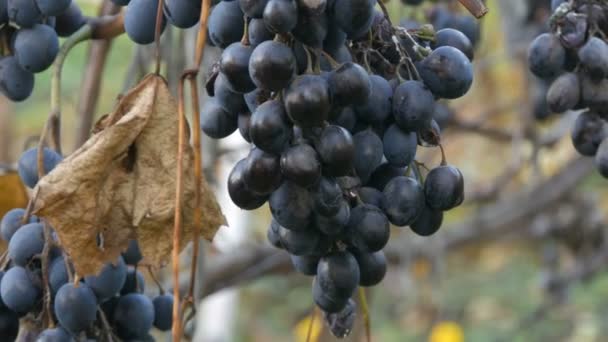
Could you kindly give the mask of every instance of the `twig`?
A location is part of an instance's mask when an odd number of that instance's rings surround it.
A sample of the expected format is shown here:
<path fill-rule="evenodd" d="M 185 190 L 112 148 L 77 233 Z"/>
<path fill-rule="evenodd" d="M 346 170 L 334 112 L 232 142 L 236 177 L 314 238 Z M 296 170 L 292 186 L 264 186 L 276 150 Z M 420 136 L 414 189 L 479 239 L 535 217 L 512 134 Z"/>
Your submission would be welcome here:
<path fill-rule="evenodd" d="M 75 144 L 74 149 L 78 148 L 88 139 L 92 125 L 99 96 L 102 80 L 101 76 L 105 67 L 112 40 L 108 39 L 91 42 L 88 53 L 89 58 L 87 64 L 83 77 L 77 110 L 78 116 Z M 100 7 L 100 15 L 112 15 L 120 12 L 120 7 L 108 0 L 105 0 Z"/>
<path fill-rule="evenodd" d="M 310 319 L 307 332 L 306 342 L 310 342 L 311 340 L 313 327 L 314 325 L 315 319 L 317 315 L 317 310 L 318 312 L 316 305 L 313 304 L 313 306 L 311 312 Z"/>
<path fill-rule="evenodd" d="M 367 342 L 371 342 L 371 327 L 369 311 L 365 290 L 363 287 L 359 287 L 358 293 L 361 304 L 361 309 L 362 309 L 364 325 L 365 326 L 366 340 Z"/>
<path fill-rule="evenodd" d="M 157 286 L 161 295 L 162 295 L 166 292 L 165 291 L 162 285 L 159 281 L 155 274 L 154 274 L 152 266 L 148 266 L 147 268 L 150 276 Z M 137 281 L 137 277 L 135 277 L 136 279 Z"/>
<path fill-rule="evenodd" d="M 186 122 L 184 110 L 184 85 L 185 81 L 183 77 L 178 84 L 178 145 L 177 160 L 175 204 L 173 242 L 172 258 L 173 274 L 173 284 L 179 284 L 180 263 L 179 258 L 182 230 L 181 232 L 182 215 L 183 179 L 183 166 L 185 138 L 185 129 Z M 177 305 L 173 305 L 173 318 L 172 333 L 173 341 L 180 341 L 182 335 L 181 332 L 182 327 L 180 309 L 180 297 L 179 286 L 174 286 L 174 301 Z"/>
<path fill-rule="evenodd" d="M 161 62 L 161 50 L 160 39 L 163 17 L 164 17 L 163 10 L 164 0 L 159 0 L 158 2 L 157 9 L 155 25 L 155 44 L 156 48 L 155 55 L 155 74 L 158 75 L 160 74 Z"/>
<path fill-rule="evenodd" d="M 486 14 L 487 14 L 489 10 L 481 0 L 459 0 L 460 3 L 473 15 L 478 19 L 482 17 Z"/>

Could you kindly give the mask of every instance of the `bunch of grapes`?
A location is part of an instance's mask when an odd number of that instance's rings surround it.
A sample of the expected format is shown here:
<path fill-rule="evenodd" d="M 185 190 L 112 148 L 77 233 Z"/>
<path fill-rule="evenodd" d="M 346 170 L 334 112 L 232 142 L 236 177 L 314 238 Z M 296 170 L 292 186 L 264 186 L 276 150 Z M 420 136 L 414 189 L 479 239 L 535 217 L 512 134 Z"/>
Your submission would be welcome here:
<path fill-rule="evenodd" d="M 152 327 L 165 331 L 170 330 L 172 322 L 173 297 L 162 290 L 159 285 L 160 294 L 152 299 L 144 295 L 145 281 L 137 266 L 143 257 L 135 240 L 130 241 L 128 248 L 116 262 L 105 265 L 98 275 L 86 277 L 78 281 L 74 279 L 72 267 L 68 257 L 61 249 L 55 233 L 50 228 L 50 239 L 45 239 L 44 223 L 34 216 L 27 217 L 26 209 L 18 208 L 8 212 L 0 221 L 0 237 L 9 244 L 0 272 L 0 340 L 11 341 L 16 338 L 19 330 L 19 319 L 26 316 L 40 323 L 45 311 L 45 304 L 50 301 L 53 320 L 59 324 L 54 328 L 49 328 L 41 332 L 38 341 L 76 341 L 85 336 L 94 340 L 108 340 L 107 333 L 124 340 L 153 341 L 149 334 Z M 18 173 L 23 183 L 32 189 L 38 183 L 37 151 L 35 147 L 25 152 L 18 161 Z M 48 173 L 62 160 L 61 156 L 52 150 L 44 148 L 43 153 L 44 173 Z M 46 280 L 42 268 L 46 267 Z"/>
<path fill-rule="evenodd" d="M 447 164 L 444 154 L 441 164 L 425 173 L 415 158 L 419 145 L 441 147 L 440 128 L 433 116 L 445 108 L 436 106 L 437 99 L 453 99 L 463 96 L 472 84 L 472 42 L 462 32 L 452 29 L 436 34 L 430 26 L 410 30 L 394 25 L 376 6 L 376 0 L 307 1 L 303 0 L 241 0 L 221 1 L 211 9 L 208 30 L 211 42 L 224 50 L 207 84 L 207 91 L 212 96 L 201 111 L 202 132 L 215 139 L 225 138 L 238 130 L 251 147 L 249 155 L 235 164 L 229 176 L 228 189 L 232 201 L 243 210 L 254 210 L 268 202 L 273 217 L 267 236 L 273 245 L 288 252 L 295 268 L 303 274 L 315 277 L 312 290 L 315 303 L 325 312 L 328 322 L 349 321 L 354 311 L 354 302 L 350 299 L 358 286 L 372 286 L 382 282 L 388 263 L 383 250 L 389 240 L 391 224 L 400 227 L 408 226 L 417 234 L 428 237 L 441 227 L 444 212 L 460 205 L 464 198 L 463 176 L 457 168 Z"/>
<path fill-rule="evenodd" d="M 578 152 L 585 156 L 595 156 L 596 165 L 599 171 L 604 177 L 608 177 L 608 132 L 606 123 L 608 103 L 608 47 L 605 36 L 608 32 L 608 6 L 604 1 L 554 1 L 552 3 L 553 14 L 550 21 L 551 32 L 541 34 L 531 43 L 528 53 L 529 67 L 533 74 L 551 83 L 545 98 L 550 111 L 561 113 L 571 110 L 583 110 L 577 118 L 571 133 L 573 145 Z"/>
<path fill-rule="evenodd" d="M 13 101 L 22 101 L 28 98 L 33 91 L 35 80 L 34 74 L 45 70 L 54 62 L 59 50 L 59 37 L 69 36 L 85 24 L 86 20 L 77 4 L 69 0 L 0 0 L 0 92 Z"/>

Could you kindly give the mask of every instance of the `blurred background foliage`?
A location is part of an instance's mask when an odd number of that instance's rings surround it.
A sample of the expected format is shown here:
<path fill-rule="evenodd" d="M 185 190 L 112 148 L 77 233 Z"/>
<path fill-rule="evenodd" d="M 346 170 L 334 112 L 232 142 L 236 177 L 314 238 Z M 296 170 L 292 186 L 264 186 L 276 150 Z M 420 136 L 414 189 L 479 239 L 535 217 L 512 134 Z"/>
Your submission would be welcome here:
<path fill-rule="evenodd" d="M 600 273 L 584 282 L 577 281 L 568 285 L 563 296 L 549 297 L 547 289 L 547 258 L 560 257 L 559 268 L 569 268 L 577 257 L 561 245 L 549 239 L 536 239 L 527 234 L 507 234 L 472 243 L 434 256 L 404 254 L 407 260 L 391 266 L 383 283 L 369 291 L 373 341 L 428 341 L 437 342 L 488 341 L 602 341 L 608 334 L 608 274 Z M 467 194 L 473 196 L 488 189 L 505 170 L 514 169 L 509 178 L 492 195 L 453 211 L 446 218 L 446 226 L 465 219 L 483 204 L 498 201 L 506 195 L 526 188 L 563 170 L 576 155 L 566 130 L 552 145 L 539 151 L 528 141 L 517 136 L 532 130 L 540 135 L 554 129 L 561 116 L 537 122 L 532 116 L 534 86 L 525 64 L 525 48 L 533 36 L 510 38 L 510 30 L 519 19 L 508 18 L 503 5 L 512 0 L 488 0 L 489 14 L 481 20 L 481 38 L 475 57 L 476 76 L 473 88 L 465 97 L 449 104 L 460 123 L 476 123 L 513 134 L 511 141 L 490 138 L 471 129 L 448 128 L 444 140 L 449 161 L 461 169 L 466 179 Z M 291 273 L 265 277 L 242 286 L 239 291 L 235 337 L 235 341 L 306 341 L 312 305 L 309 278 Z M 8 123 L 3 131 L 10 136 L 10 154 L 3 162 L 14 162 L 29 138 L 40 132 L 49 108 L 50 71 L 36 75 L 36 87 L 30 100 L 16 105 L 0 98 L 0 109 Z M 135 46 L 123 35 L 114 41 L 104 73 L 97 117 L 112 110 L 117 95 L 125 89 L 125 78 Z M 84 43 L 74 49 L 67 60 L 63 75 L 64 146 L 74 146 L 75 114 L 88 47 Z M 601 213 L 608 209 L 608 193 L 605 181 L 592 172 L 577 189 L 599 207 Z M 263 208 L 255 212 L 248 229 L 253 233 L 247 243 L 263 242 L 269 216 Z M 428 6 L 405 10 L 399 1 L 393 0 L 388 5 L 394 22 L 404 19 L 424 19 Z M 430 166 L 439 162 L 438 151 L 422 149 L 420 159 Z M 548 13 L 538 10 L 533 20 L 522 24 L 539 31 Z M 313 340 L 330 340 L 317 317 L 313 329 Z M 78 0 L 86 14 L 95 15 L 100 1 Z M 355 331 L 351 340 L 363 339 L 361 331 Z M 394 235 L 412 236 L 407 230 L 395 231 Z M 356 329 L 362 330 L 361 314 Z M 429 251 L 434 248 L 429 238 Z"/>

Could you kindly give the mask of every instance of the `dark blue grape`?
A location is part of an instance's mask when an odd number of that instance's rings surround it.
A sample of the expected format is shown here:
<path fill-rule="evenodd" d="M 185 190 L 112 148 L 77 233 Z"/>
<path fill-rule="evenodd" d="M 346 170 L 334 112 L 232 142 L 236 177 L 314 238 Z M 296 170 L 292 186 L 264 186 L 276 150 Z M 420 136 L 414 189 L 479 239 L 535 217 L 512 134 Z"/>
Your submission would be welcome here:
<path fill-rule="evenodd" d="M 409 177 L 401 176 L 393 179 L 387 184 L 383 192 L 383 208 L 391 223 L 397 226 L 405 226 L 410 224 L 415 221 L 420 214 L 424 206 L 425 199 L 423 189 L 417 181 Z"/>
<path fill-rule="evenodd" d="M 55 31 L 48 25 L 37 24 L 29 28 L 20 29 L 17 33 L 14 43 L 14 54 L 21 67 L 25 70 L 35 73 L 46 70 L 54 61 L 59 49 L 59 40 Z"/>
<path fill-rule="evenodd" d="M 549 33 L 545 33 L 538 36 L 530 45 L 528 52 L 528 64 L 531 71 L 538 77 L 547 79 L 555 77 L 562 71 L 566 61 L 566 52 L 557 37 Z"/>
<path fill-rule="evenodd" d="M 376 75 L 372 75 L 369 77 L 371 86 L 371 92 L 367 103 L 361 106 L 356 106 L 354 107 L 358 120 L 371 124 L 380 123 L 385 122 L 391 113 L 392 107 L 391 108 L 393 94 L 393 90 L 387 80 L 380 76 Z"/>
<path fill-rule="evenodd" d="M 372 130 L 368 129 L 358 133 L 353 136 L 354 146 L 355 146 L 354 167 L 356 173 L 364 183 L 368 181 L 374 170 L 382 163 L 383 153 L 383 142 Z"/>
<path fill-rule="evenodd" d="M 38 7 L 35 0 L 7 0 L 7 10 L 10 21 L 16 24 L 21 27 L 31 27 L 35 24 L 40 22 L 43 16 Z"/>
<path fill-rule="evenodd" d="M 60 288 L 55 297 L 54 310 L 57 319 L 63 328 L 74 334 L 77 334 L 87 329 L 96 320 L 97 302 L 94 292 L 86 284 L 80 283 L 77 288 L 71 283 L 67 283 Z"/>
<path fill-rule="evenodd" d="M 113 3 L 119 6 L 125 6 L 129 4 L 130 0 L 111 0 Z"/>
<path fill-rule="evenodd" d="M 228 112 L 214 99 L 209 99 L 204 105 L 201 111 L 201 128 L 204 133 L 210 137 L 217 139 L 225 138 L 236 131 L 238 127 L 238 117 L 237 113 L 232 113 Z"/>
<path fill-rule="evenodd" d="M 8 98 L 13 101 L 19 102 L 28 98 L 32 93 L 34 86 L 34 75 L 30 72 L 22 69 L 17 60 L 14 56 L 6 56 L 1 58 L 0 59 L 0 92 L 4 94 Z"/>
<path fill-rule="evenodd" d="M 474 54 L 474 49 L 472 44 L 468 37 L 465 34 L 458 30 L 450 28 L 445 28 L 437 31 L 435 37 L 435 41 L 431 45 L 432 48 L 435 49 L 442 46 L 451 46 L 459 50 L 465 54 L 470 60 L 473 60 Z"/>
<path fill-rule="evenodd" d="M 281 101 L 271 100 L 260 105 L 252 115 L 251 119 L 249 132 L 251 140 L 258 148 L 271 153 L 280 153 L 285 149 L 292 137 L 293 131 L 285 110 Z"/>
<path fill-rule="evenodd" d="M 302 256 L 290 255 L 290 257 L 292 264 L 297 271 L 305 275 L 312 276 L 316 275 L 317 271 L 318 264 L 320 257 L 312 255 Z"/>
<path fill-rule="evenodd" d="M 284 249 L 291 254 L 300 256 L 305 255 L 310 255 L 315 252 L 320 240 L 320 232 L 310 227 L 303 230 L 296 231 L 287 229 L 281 225 L 278 229 L 279 238 Z"/>
<path fill-rule="evenodd" d="M 437 96 L 442 98 L 451 99 L 459 98 L 467 93 L 471 86 L 473 81 L 473 68 L 469 59 L 459 50 L 450 46 L 443 46 L 436 49 L 428 56 L 418 64 L 418 70 L 422 79 L 431 92 Z"/>
<path fill-rule="evenodd" d="M 271 194 L 269 201 L 270 208 L 273 216 L 281 226 L 291 230 L 306 230 L 310 224 L 313 208 L 313 201 L 309 192 L 305 189 L 289 181 L 285 181 L 278 189 Z"/>
<path fill-rule="evenodd" d="M 228 181 L 228 191 L 232 202 L 240 208 L 246 210 L 251 210 L 259 208 L 268 200 L 268 196 L 260 195 L 256 194 L 247 188 L 244 181 L 245 167 L 246 160 L 243 159 L 236 163 L 229 176 Z"/>
<path fill-rule="evenodd" d="M 327 119 L 331 106 L 331 100 L 328 85 L 323 77 L 316 75 L 302 75 L 295 78 L 284 91 L 283 100 L 288 116 L 293 122 L 301 127 L 320 127 Z"/>
<path fill-rule="evenodd" d="M 281 170 L 280 157 L 276 155 L 262 151 L 261 149 L 254 147 L 245 160 L 244 171 L 244 178 L 245 186 L 254 193 L 261 195 L 268 195 L 277 189 L 281 184 L 283 180 Z"/>
<path fill-rule="evenodd" d="M 3 239 L 8 242 L 12 237 L 17 230 L 22 226 L 22 220 L 25 214 L 25 210 L 20 208 L 15 208 L 17 209 L 12 209 L 6 213 L 0 222 L 0 234 Z M 30 223 L 34 223 L 38 221 L 37 216 L 31 216 L 29 222 Z"/>
<path fill-rule="evenodd" d="M 144 277 L 141 272 L 137 271 L 133 268 L 128 268 L 127 275 L 124 284 L 120 291 L 120 295 L 125 295 L 131 293 L 143 293 L 145 289 L 145 281 Z"/>
<path fill-rule="evenodd" d="M 213 8 L 208 20 L 208 30 L 209 36 L 213 44 L 221 48 L 225 48 L 231 44 L 240 41 L 244 31 L 244 24 L 243 13 L 240 8 L 238 1 L 221 1 Z"/>
<path fill-rule="evenodd" d="M 425 127 L 429 124 L 433 116 L 435 100 L 433 95 L 429 89 L 421 82 L 417 81 L 406 81 L 398 86 L 395 90 L 393 98 L 392 108 L 396 123 L 399 127 L 405 131 L 416 131 Z"/>
<path fill-rule="evenodd" d="M 0 282 L 0 295 L 5 305 L 11 310 L 19 314 L 24 314 L 30 311 L 35 307 L 39 300 L 41 295 L 41 281 L 35 274 L 26 269 L 19 266 L 14 266 L 5 273 Z"/>
<path fill-rule="evenodd" d="M 201 9 L 201 1 L 197 0 L 166 0 L 164 3 L 164 13 L 171 24 L 176 27 L 184 29 L 192 27 L 198 23 Z"/>
<path fill-rule="evenodd" d="M 374 286 L 380 283 L 384 278 L 387 268 L 387 261 L 384 252 L 380 251 L 373 253 L 363 253 L 355 251 L 353 254 L 355 257 L 359 266 L 360 274 L 359 286 Z"/>
<path fill-rule="evenodd" d="M 241 9 L 245 15 L 251 18 L 262 18 L 263 13 L 266 6 L 269 0 L 238 0 L 239 5 Z"/>
<path fill-rule="evenodd" d="M 355 38 L 370 29 L 374 14 L 374 7 L 376 3 L 374 0 L 335 0 L 333 17 L 336 21 L 342 30 L 347 34 L 349 38 Z"/>
<path fill-rule="evenodd" d="M 391 125 L 386 131 L 383 138 L 383 147 L 384 155 L 389 163 L 398 167 L 406 167 L 415 159 L 417 147 L 417 136 L 415 132 L 408 132 L 404 131 L 396 125 Z"/>
<path fill-rule="evenodd" d="M 351 172 L 353 168 L 355 156 L 355 146 L 351 134 L 341 126 L 330 125 L 324 128 L 318 141 L 316 147 L 323 165 L 323 173 L 332 176 L 345 176 Z"/>
<path fill-rule="evenodd" d="M 350 207 L 346 201 L 342 200 L 340 203 L 340 207 L 338 211 L 334 215 L 330 216 L 326 216 L 318 214 L 314 216 L 315 225 L 319 231 L 329 236 L 336 236 L 340 235 L 344 231 L 344 227 L 348 224 L 350 217 Z"/>
<path fill-rule="evenodd" d="M 295 0 L 269 0 L 265 8 L 263 14 L 263 20 L 266 26 L 271 32 L 278 33 L 286 33 L 292 30 L 296 26 L 298 19 L 298 8 Z"/>
<path fill-rule="evenodd" d="M 36 0 L 37 7 L 43 15 L 48 16 L 56 16 L 60 15 L 66 11 L 69 7 L 72 1 L 73 0 Z"/>
<path fill-rule="evenodd" d="M 86 23 L 86 19 L 82 13 L 80 7 L 73 0 L 67 10 L 60 15 L 56 17 L 55 29 L 57 33 L 60 37 L 66 37 L 71 35 L 79 29 Z"/>
<path fill-rule="evenodd" d="M 233 118 L 237 118 L 239 113 L 245 110 L 246 104 L 243 95 L 231 89 L 230 83 L 224 74 L 220 73 L 217 77 L 214 84 L 214 90 L 215 92 L 214 101 L 224 109 Z"/>
<path fill-rule="evenodd" d="M 363 203 L 372 205 L 382 209 L 384 205 L 382 204 L 384 196 L 382 192 L 377 189 L 370 187 L 362 187 L 357 190 L 359 198 Z"/>
<path fill-rule="evenodd" d="M 344 200 L 343 197 L 342 190 L 333 178 L 322 177 L 312 193 L 314 202 L 314 211 L 319 214 L 325 216 L 332 216 L 337 214 L 341 207 Z"/>
<path fill-rule="evenodd" d="M 349 244 L 361 251 L 368 252 L 375 252 L 381 250 L 388 242 L 390 235 L 389 221 L 386 215 L 377 207 L 367 204 L 361 204 L 351 210 L 350 219 L 347 225 L 346 234 Z"/>
<path fill-rule="evenodd" d="M 357 310 L 356 303 L 350 298 L 344 307 L 344 308 L 337 312 L 332 313 L 324 312 L 324 317 L 328 327 L 331 333 L 336 337 L 342 339 L 349 335 L 353 328 L 356 317 Z"/>
<path fill-rule="evenodd" d="M 571 137 L 573 145 L 579 153 L 585 156 L 594 156 L 603 140 L 608 136 L 605 122 L 595 112 L 587 111 L 578 115 L 571 131 Z"/>
<path fill-rule="evenodd" d="M 449 165 L 445 165 L 432 169 L 427 176 L 424 183 L 424 190 L 426 201 L 429 207 L 436 210 L 449 210 L 461 204 L 464 199 L 464 181 L 462 173 L 456 168 Z"/>
<path fill-rule="evenodd" d="M 137 240 L 131 239 L 133 240 L 129 240 L 129 243 L 126 251 L 122 253 L 122 256 L 126 264 L 134 266 L 138 264 L 143 258 L 139 245 Z"/>
<path fill-rule="evenodd" d="M 69 281 L 69 278 L 64 257 L 56 257 L 50 264 L 48 273 L 49 279 L 49 285 L 53 296 L 55 296 L 58 290 L 65 284 Z"/>
<path fill-rule="evenodd" d="M 321 164 L 314 148 L 307 144 L 298 144 L 288 149 L 282 153 L 280 161 L 281 171 L 285 178 L 303 187 L 311 187 L 317 183 L 321 176 Z"/>
<path fill-rule="evenodd" d="M 327 296 L 332 298 L 343 299 L 344 304 L 346 304 L 347 299 L 350 298 L 354 291 L 357 287 L 360 279 L 360 271 L 356 260 L 352 254 L 346 251 L 335 251 L 323 257 L 319 260 L 315 282 L 317 282 L 319 287 Z M 324 307 L 321 308 L 328 312 L 338 311 L 342 308 L 335 308 L 339 310 L 328 310 Z M 319 302 L 316 303 L 321 306 Z"/>
<path fill-rule="evenodd" d="M 114 311 L 114 322 L 118 336 L 124 339 L 132 339 L 145 337 L 152 327 L 155 317 L 154 305 L 150 299 L 144 295 L 133 293 L 120 297 Z"/>
<path fill-rule="evenodd" d="M 43 225 L 39 223 L 32 223 L 23 226 L 17 230 L 9 242 L 8 251 L 8 256 L 14 264 L 21 266 L 25 266 L 36 256 L 43 252 L 44 244 L 44 236 Z"/>
<path fill-rule="evenodd" d="M 174 300 L 172 295 L 167 294 L 157 296 L 153 299 L 154 311 L 155 313 L 154 326 L 158 329 L 162 331 L 167 331 L 171 329 L 172 325 L 172 313 Z"/>
<path fill-rule="evenodd" d="M 254 47 L 265 41 L 272 40 L 275 35 L 269 31 L 264 22 L 263 19 L 252 19 L 249 23 L 248 32 L 248 36 L 250 45 Z"/>
<path fill-rule="evenodd" d="M 18 315 L 11 311 L 4 309 L 0 311 L 0 335 L 3 341 L 15 341 L 18 335 L 19 329 L 19 319 Z"/>
<path fill-rule="evenodd" d="M 33 148 L 24 152 L 21 156 L 18 162 L 18 173 L 23 183 L 30 188 L 34 188 L 38 182 L 38 161 L 37 156 L 38 152 L 38 148 Z M 50 172 L 62 161 L 63 157 L 56 152 L 48 148 L 44 148 L 42 158 L 43 160 L 44 174 L 48 174 Z"/>
<path fill-rule="evenodd" d="M 437 232 L 440 228 L 442 224 L 443 220 L 443 212 L 439 210 L 435 210 L 430 208 L 425 204 L 421 213 L 417 219 L 410 225 L 411 230 L 418 235 L 423 236 L 428 236 L 432 235 Z"/>
<path fill-rule="evenodd" d="M 158 4 L 159 0 L 131 0 L 127 7 L 124 17 L 124 26 L 127 34 L 131 40 L 138 44 L 149 44 L 155 41 L 155 30 Z M 163 13 L 161 23 L 161 32 L 165 30 L 166 20 Z"/>
<path fill-rule="evenodd" d="M 291 49 L 286 45 L 282 43 L 273 41 L 267 41 L 258 45 L 254 50 L 250 58 L 249 69 L 250 77 L 258 88 L 271 91 L 278 91 L 284 88 L 290 83 L 294 76 L 296 69 L 296 64 L 295 57 Z"/>
<path fill-rule="evenodd" d="M 333 98 L 333 103 L 340 106 L 357 105 L 365 105 L 368 101 L 371 94 L 371 83 L 369 75 L 359 64 L 348 62 L 342 65 L 328 75 L 328 81 L 330 92 Z"/>
<path fill-rule="evenodd" d="M 249 74 L 249 63 L 254 47 L 237 42 L 230 45 L 223 51 L 220 60 L 220 70 L 226 78 L 231 89 L 236 92 L 245 93 L 255 90 L 255 86 Z"/>
<path fill-rule="evenodd" d="M 68 331 L 61 327 L 56 327 L 58 328 L 47 329 L 41 332 L 36 341 L 39 342 L 71 342 L 75 340 L 70 336 Z"/>
<path fill-rule="evenodd" d="M 102 302 L 117 294 L 122 288 L 125 282 L 127 274 L 127 268 L 122 257 L 120 257 L 115 265 L 109 263 L 105 265 L 97 276 L 86 276 L 85 279 L 86 284 L 91 288 L 100 302 Z"/>

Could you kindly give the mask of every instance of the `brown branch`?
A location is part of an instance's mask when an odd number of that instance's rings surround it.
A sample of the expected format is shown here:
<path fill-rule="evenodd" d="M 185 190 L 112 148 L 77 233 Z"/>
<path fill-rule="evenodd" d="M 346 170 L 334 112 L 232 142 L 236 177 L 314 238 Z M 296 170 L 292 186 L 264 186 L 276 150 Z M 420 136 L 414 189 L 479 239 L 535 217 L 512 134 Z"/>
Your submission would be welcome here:
<path fill-rule="evenodd" d="M 481 0 L 459 0 L 460 3 L 473 15 L 478 19 L 482 17 L 486 14 L 487 14 L 489 10 Z"/>
<path fill-rule="evenodd" d="M 92 127 L 101 87 L 103 71 L 106 63 L 112 40 L 110 38 L 91 42 L 88 53 L 87 64 L 83 77 L 77 110 L 78 116 L 75 145 L 74 150 L 79 147 L 90 137 L 90 131 Z M 120 7 L 117 6 L 109 0 L 105 0 L 100 7 L 99 16 L 110 15 L 115 15 L 120 11 Z"/>
<path fill-rule="evenodd" d="M 117 37 L 125 32 L 124 23 L 124 12 L 121 12 L 115 15 L 110 15 L 99 17 L 87 18 L 87 22 L 92 28 L 92 39 L 109 39 Z"/>

